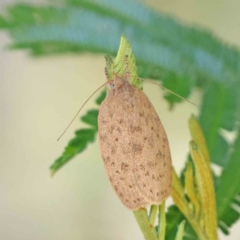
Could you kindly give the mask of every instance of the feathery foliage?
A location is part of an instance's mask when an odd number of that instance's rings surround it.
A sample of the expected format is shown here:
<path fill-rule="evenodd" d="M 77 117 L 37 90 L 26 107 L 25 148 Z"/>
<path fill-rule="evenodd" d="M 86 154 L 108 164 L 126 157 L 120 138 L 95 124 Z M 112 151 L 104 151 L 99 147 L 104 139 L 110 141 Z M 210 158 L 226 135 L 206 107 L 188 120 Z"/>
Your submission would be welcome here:
<path fill-rule="evenodd" d="M 224 233 L 228 233 L 230 228 L 240 217 L 238 209 L 240 205 L 239 197 L 240 191 L 239 173 L 240 166 L 239 155 L 240 143 L 238 123 L 240 119 L 240 102 L 238 96 L 240 89 L 240 53 L 236 48 L 227 46 L 215 37 L 208 31 L 185 26 L 161 13 L 157 13 L 136 1 L 120 0 L 113 1 L 109 0 L 95 0 L 91 1 L 83 0 L 62 0 L 56 5 L 47 6 L 47 5 L 18 4 L 7 7 L 4 12 L 0 13 L 0 28 L 8 32 L 12 38 L 12 43 L 8 48 L 13 49 L 22 49 L 27 50 L 34 56 L 70 53 L 79 54 L 85 52 L 100 53 L 116 55 L 121 34 L 125 34 L 132 46 L 137 62 L 138 71 L 136 71 L 134 55 L 131 60 L 131 72 L 136 76 L 162 81 L 163 85 L 184 97 L 189 97 L 193 88 L 200 87 L 203 93 L 203 97 L 199 116 L 199 120 L 209 153 L 209 159 L 223 169 L 221 176 L 215 176 L 215 191 L 217 207 L 218 224 Z M 86 112 L 88 113 L 80 119 L 90 126 L 76 131 L 76 136 L 71 140 L 63 153 L 50 168 L 53 174 L 65 164 L 87 148 L 88 144 L 94 142 L 97 131 L 97 122 L 98 108 Z M 167 216 L 166 239 L 172 239 L 177 235 L 178 224 L 187 217 L 174 205 L 168 209 Z M 126 48 L 118 52 L 118 56 L 107 68 L 110 75 L 117 70 L 125 71 L 120 64 L 125 53 L 131 55 L 131 46 L 127 44 Z M 195 239 L 196 234 L 187 220 L 184 232 L 184 239 Z M 180 102 L 179 98 L 167 93 L 164 97 L 171 107 Z M 229 142 L 227 138 L 222 134 L 222 130 L 236 132 L 238 136 L 233 142 Z M 102 93 L 95 103 L 100 104 L 105 95 Z M 133 82 L 136 86 L 141 87 L 140 82 Z M 189 195 L 190 200 L 194 201 Z"/>

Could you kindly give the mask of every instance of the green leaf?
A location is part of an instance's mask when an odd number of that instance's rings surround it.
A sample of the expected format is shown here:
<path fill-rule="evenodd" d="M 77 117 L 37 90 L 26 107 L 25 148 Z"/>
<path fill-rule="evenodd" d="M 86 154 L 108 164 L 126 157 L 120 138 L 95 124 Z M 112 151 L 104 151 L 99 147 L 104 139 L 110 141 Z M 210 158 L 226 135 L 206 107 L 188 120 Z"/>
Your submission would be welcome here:
<path fill-rule="evenodd" d="M 97 130 L 96 128 L 89 128 L 87 129 L 81 129 L 75 132 L 76 136 L 71 140 L 69 142 L 62 155 L 57 159 L 55 161 L 50 167 L 51 174 L 52 176 L 64 165 L 68 162 L 75 156 L 79 153 L 86 149 L 87 145 L 92 142 L 93 142 L 96 134 Z"/>
<path fill-rule="evenodd" d="M 95 101 L 97 105 L 100 105 L 105 98 L 106 96 L 106 90 L 105 90 L 103 91 L 102 91 L 100 95 L 96 100 L 97 101 Z"/>
<path fill-rule="evenodd" d="M 231 227 L 233 223 L 234 223 L 240 218 L 240 214 L 237 209 L 235 209 L 230 206 L 227 211 L 225 215 L 224 216 L 224 223 L 225 223 L 227 227 Z"/>
<path fill-rule="evenodd" d="M 98 116 L 98 110 L 94 109 L 95 110 L 89 110 L 86 115 L 85 114 L 82 118 L 81 116 L 81 119 L 83 122 L 88 124 L 96 128 L 97 130 L 98 126 L 97 118 Z"/>
<path fill-rule="evenodd" d="M 8 26 L 8 25 L 5 19 L 1 16 L 0 17 L 0 28 L 7 28 Z"/>
<path fill-rule="evenodd" d="M 221 136 L 221 135 L 217 133 L 215 136 L 215 142 L 212 149 L 211 156 L 212 162 L 217 164 L 221 166 L 225 166 L 227 164 L 229 156 L 228 155 L 229 147 L 230 147 L 228 143 L 225 138 Z"/>
<path fill-rule="evenodd" d="M 219 180 L 216 196 L 217 205 L 218 219 L 221 221 L 225 223 L 225 225 L 230 227 L 238 218 L 239 220 L 240 215 L 239 211 L 238 211 L 232 207 L 232 203 L 239 192 L 240 180 L 240 169 L 239 165 L 240 159 L 240 131 L 233 147 L 233 149 L 234 149 L 231 155 L 226 167 L 225 167 Z M 239 201 L 235 201 L 235 205 L 237 202 Z"/>
<path fill-rule="evenodd" d="M 237 122 L 240 118 L 239 113 L 239 96 L 240 84 L 239 82 L 236 86 L 231 84 L 228 84 L 224 85 L 224 92 L 222 93 L 223 95 L 222 97 L 224 98 L 223 113 L 221 121 L 221 128 L 222 128 L 228 131 L 232 131 L 236 129 L 236 120 Z"/>
<path fill-rule="evenodd" d="M 222 222 L 220 221 L 218 225 L 218 226 L 222 232 L 226 235 L 229 235 L 228 227 Z"/>
<path fill-rule="evenodd" d="M 228 130 L 232 130 L 235 128 L 236 122 L 238 118 L 237 113 L 237 103 L 238 99 L 237 95 L 236 90 L 233 90 L 233 86 L 226 86 L 220 83 L 214 82 L 209 85 L 206 89 L 204 95 L 201 110 L 200 120 L 200 124 L 204 133 L 211 158 L 212 162 L 222 166 L 226 165 L 227 159 L 227 152 L 229 147 L 225 139 L 219 135 L 220 129 L 224 127 Z M 238 89 L 239 85 L 235 87 Z M 226 117 L 225 112 L 227 115 Z"/>
<path fill-rule="evenodd" d="M 168 210 L 166 214 L 166 220 L 167 224 L 166 229 L 166 240 L 170 240 L 175 239 L 175 237 L 177 233 L 178 228 L 178 224 L 183 220 L 185 219 L 183 215 L 179 210 L 176 205 L 171 205 L 173 206 L 168 207 Z"/>
<path fill-rule="evenodd" d="M 120 36 L 125 33 L 130 41 L 134 44 L 134 51 L 139 63 L 139 72 L 142 77 L 149 77 L 157 79 L 164 79 L 168 84 L 169 88 L 176 91 L 184 96 L 188 96 L 192 88 L 195 84 L 199 85 L 215 81 L 223 84 L 226 80 L 233 85 L 239 84 L 239 80 L 240 70 L 237 63 L 240 61 L 240 54 L 236 49 L 227 47 L 223 44 L 210 33 L 206 31 L 190 28 L 182 25 L 162 14 L 158 14 L 136 1 L 120 0 L 113 1 L 107 0 L 102 1 L 96 0 L 90 2 L 86 1 L 67 0 L 56 7 L 34 6 L 23 4 L 14 6 L 8 9 L 10 17 L 3 18 L 9 25 L 8 29 L 14 40 L 13 48 L 29 48 L 33 54 L 48 54 L 68 52 L 80 53 L 85 51 L 100 52 L 115 54 Z M 175 96 L 166 95 L 166 98 L 172 106 L 175 102 L 179 102 Z M 232 119 L 231 113 L 224 116 L 228 119 Z M 156 27 L 162 30 L 156 32 Z M 238 107 L 235 103 L 234 111 Z M 173 74 L 175 80 L 172 81 Z"/>
<path fill-rule="evenodd" d="M 78 139 L 88 139 L 89 142 L 93 142 L 94 140 L 94 134 L 96 131 L 96 129 L 92 128 L 94 129 L 81 129 L 76 131 L 75 133 Z M 78 146 L 78 142 L 76 141 L 74 140 L 76 139 L 72 139 L 70 142 L 73 146 L 76 145 L 74 146 Z"/>
<path fill-rule="evenodd" d="M 166 220 L 167 224 L 166 229 L 166 235 L 165 239 L 167 240 L 171 240 L 175 239 L 178 229 L 179 224 L 184 220 L 186 221 L 184 233 L 184 240 L 193 240 L 197 239 L 197 236 L 192 228 L 187 221 L 184 216 L 177 207 L 176 205 L 170 205 L 172 206 L 168 207 L 168 210 L 166 214 Z"/>
<path fill-rule="evenodd" d="M 183 76 L 182 77 L 178 77 L 174 72 L 172 72 L 163 77 L 163 86 L 169 89 L 170 89 L 177 94 L 185 98 L 188 98 L 191 91 L 192 86 L 193 88 L 194 83 L 191 79 Z M 166 92 L 164 98 L 170 103 L 170 107 L 171 107 L 175 104 L 174 103 L 180 102 L 183 100 L 173 94 L 168 92 Z"/>
<path fill-rule="evenodd" d="M 189 223 L 186 223 L 184 233 L 184 240 L 197 240 L 198 238 L 194 231 Z"/>
<path fill-rule="evenodd" d="M 9 30 L 15 41 L 14 47 L 30 48 L 33 54 L 43 54 L 69 51 L 80 52 L 84 51 L 101 52 L 113 54 L 116 52 L 119 37 L 124 33 L 131 42 L 134 43 L 134 53 L 138 60 L 144 64 L 146 68 L 154 66 L 160 71 L 155 71 L 155 76 L 160 79 L 161 75 L 156 76 L 156 72 L 168 73 L 174 71 L 179 78 L 186 78 L 203 82 L 216 80 L 223 83 L 225 79 L 232 82 L 239 82 L 239 75 L 240 71 L 237 64 L 240 58 L 239 52 L 234 49 L 225 46 L 208 32 L 194 29 L 186 27 L 167 17 L 162 14 L 158 14 L 135 1 L 128 2 L 127 0 L 117 1 L 104 0 L 106 1 L 93 1 L 89 4 L 87 1 L 80 1 L 72 6 L 73 2 L 66 1 L 66 5 L 60 3 L 58 7 L 50 7 L 51 14 L 49 14 L 49 7 L 34 7 L 30 5 L 16 5 L 14 8 L 14 14 L 10 12 L 14 17 L 16 23 Z M 33 24 L 31 20 L 22 20 L 23 12 L 27 16 L 38 15 Z M 19 24 L 16 20 L 17 15 L 20 19 Z M 38 20 L 44 18 L 44 23 Z M 161 29 L 161 31 L 156 31 L 156 29 Z"/>
<path fill-rule="evenodd" d="M 20 26 L 28 26 L 32 24 L 36 24 L 43 25 L 51 23 L 55 23 L 57 19 L 58 24 L 64 24 L 65 21 L 66 23 L 66 16 L 64 12 L 59 7 L 58 11 L 54 11 L 56 7 L 50 6 L 46 8 L 42 7 L 33 7 L 30 5 L 22 3 L 19 4 L 15 5 L 13 5 L 7 8 L 8 14 L 6 18 L 6 22 L 9 24 L 5 27 L 7 27 L 11 29 L 14 29 Z"/>

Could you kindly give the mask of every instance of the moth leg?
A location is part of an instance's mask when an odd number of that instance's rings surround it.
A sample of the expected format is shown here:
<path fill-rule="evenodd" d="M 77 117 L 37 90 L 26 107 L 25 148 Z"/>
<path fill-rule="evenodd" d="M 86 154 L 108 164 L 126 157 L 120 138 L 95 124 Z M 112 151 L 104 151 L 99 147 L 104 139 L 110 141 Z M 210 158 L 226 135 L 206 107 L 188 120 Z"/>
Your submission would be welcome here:
<path fill-rule="evenodd" d="M 124 59 L 126 68 L 125 75 L 125 80 L 129 82 L 130 78 L 129 66 L 129 62 L 128 59 L 129 61 L 129 56 L 127 55 L 125 55 L 125 59 Z"/>
<path fill-rule="evenodd" d="M 107 84 L 107 86 L 109 90 L 114 89 L 114 81 L 113 80 L 111 81 Z M 104 69 L 105 75 L 108 81 L 110 80 L 109 77 L 108 72 L 106 66 Z"/>
<path fill-rule="evenodd" d="M 107 79 L 108 81 L 109 79 L 109 77 L 108 72 L 106 66 L 104 69 L 105 75 Z"/>

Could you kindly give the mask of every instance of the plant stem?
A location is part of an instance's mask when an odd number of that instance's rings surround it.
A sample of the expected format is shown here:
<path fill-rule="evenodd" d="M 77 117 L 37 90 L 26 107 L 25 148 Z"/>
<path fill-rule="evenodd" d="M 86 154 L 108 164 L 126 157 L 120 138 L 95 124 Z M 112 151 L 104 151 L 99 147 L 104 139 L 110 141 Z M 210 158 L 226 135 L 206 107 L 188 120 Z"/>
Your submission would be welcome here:
<path fill-rule="evenodd" d="M 156 205 L 152 205 L 150 211 L 149 217 L 149 221 L 150 225 L 154 226 L 155 221 L 156 219 L 158 208 L 158 206 Z"/>
<path fill-rule="evenodd" d="M 148 219 L 148 216 L 146 208 L 140 208 L 139 210 L 135 211 L 133 211 L 134 215 L 141 230 L 144 236 L 145 240 L 158 240 L 154 226 L 155 225 L 151 225 Z"/>
<path fill-rule="evenodd" d="M 159 217 L 158 232 L 158 236 L 159 240 L 164 240 L 165 238 L 166 221 L 165 210 L 165 200 L 159 207 Z"/>

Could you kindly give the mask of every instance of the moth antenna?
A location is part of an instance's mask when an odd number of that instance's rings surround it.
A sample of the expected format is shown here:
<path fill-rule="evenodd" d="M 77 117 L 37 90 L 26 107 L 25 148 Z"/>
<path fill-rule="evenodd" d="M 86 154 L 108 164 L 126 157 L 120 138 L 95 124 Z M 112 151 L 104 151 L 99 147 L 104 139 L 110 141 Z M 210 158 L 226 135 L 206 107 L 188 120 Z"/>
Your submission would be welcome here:
<path fill-rule="evenodd" d="M 165 90 L 180 98 L 185 101 L 193 105 L 198 108 L 199 108 L 199 106 L 183 97 L 180 95 L 165 87 L 160 84 L 153 81 L 152 80 L 144 79 L 137 77 L 139 79 L 143 81 L 147 81 L 151 83 L 159 86 Z"/>
<path fill-rule="evenodd" d="M 82 109 L 90 99 L 94 96 L 96 92 L 102 88 L 104 86 L 110 82 L 111 81 L 108 81 L 106 82 L 96 89 L 87 99 L 80 108 L 75 115 L 71 121 L 63 132 L 59 137 L 57 140 L 58 142 L 60 139 L 65 133 L 71 125 L 78 115 Z"/>

